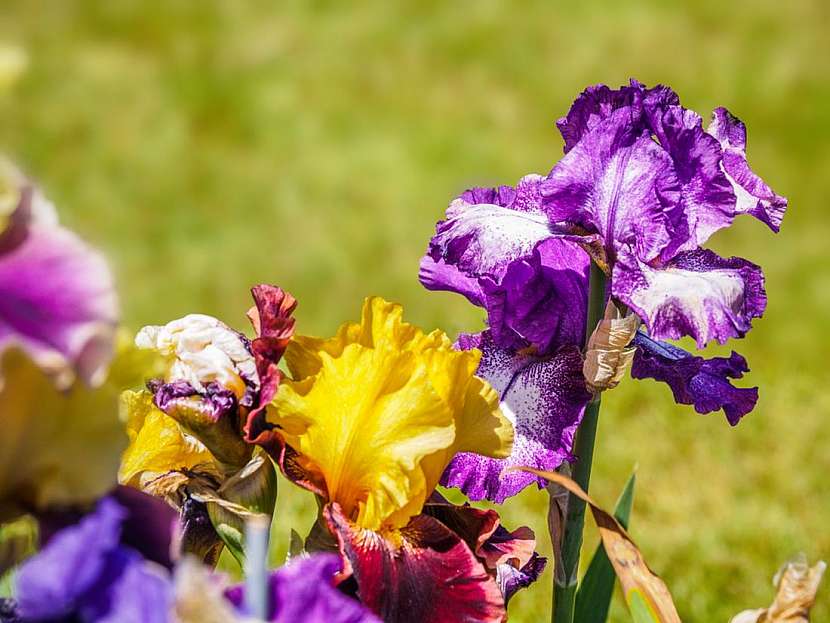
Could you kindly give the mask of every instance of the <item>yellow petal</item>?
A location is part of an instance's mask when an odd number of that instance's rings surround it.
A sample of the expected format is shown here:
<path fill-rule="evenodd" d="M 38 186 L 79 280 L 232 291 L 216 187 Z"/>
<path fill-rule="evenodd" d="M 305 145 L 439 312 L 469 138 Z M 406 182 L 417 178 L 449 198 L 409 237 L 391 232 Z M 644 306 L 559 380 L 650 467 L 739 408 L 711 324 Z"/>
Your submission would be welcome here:
<path fill-rule="evenodd" d="M 289 345 L 285 356 L 294 378 L 283 382 L 268 414 L 269 421 L 282 427 L 287 443 L 299 453 L 299 460 L 313 481 L 321 483 L 331 501 L 339 502 L 345 514 L 366 529 L 399 528 L 420 511 L 454 453 L 461 449 L 496 455 L 509 453 L 513 430 L 498 409 L 498 397 L 488 385 L 474 376 L 480 354 L 475 351 L 454 351 L 448 338 L 440 331 L 426 335 L 419 329 L 402 321 L 402 308 L 376 297 L 365 301 L 361 324 L 345 324 L 332 339 L 297 337 Z M 475 431 L 472 426 L 482 426 L 490 430 Z"/>
<path fill-rule="evenodd" d="M 121 396 L 122 407 L 126 421 L 127 435 L 129 439 L 129 445 L 123 454 L 118 476 L 120 483 L 138 485 L 143 475 L 149 477 L 181 469 L 191 469 L 198 465 L 212 463 L 213 457 L 204 446 L 192 437 L 185 435 L 175 420 L 163 413 L 153 405 L 152 396 L 147 390 L 140 391 L 124 391 Z"/>
<path fill-rule="evenodd" d="M 2 380 L 0 397 L 0 521 L 20 512 L 19 504 L 37 508 L 83 504 L 91 502 L 115 485 L 119 458 L 127 440 L 118 417 L 118 393 L 113 383 L 108 381 L 102 387 L 91 389 L 78 381 L 66 390 L 58 391 L 49 377 L 25 353 L 11 347 L 0 355 L 0 376 Z M 117 356 L 111 367 L 112 375 L 118 376 L 124 360 Z"/>

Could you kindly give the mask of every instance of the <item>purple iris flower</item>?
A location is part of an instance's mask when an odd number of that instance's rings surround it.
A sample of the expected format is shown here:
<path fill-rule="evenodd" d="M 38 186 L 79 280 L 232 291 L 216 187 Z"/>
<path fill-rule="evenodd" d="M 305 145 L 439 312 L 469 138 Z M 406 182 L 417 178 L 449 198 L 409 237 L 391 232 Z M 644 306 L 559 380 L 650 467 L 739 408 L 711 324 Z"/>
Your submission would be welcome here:
<path fill-rule="evenodd" d="M 5 206 L 0 205 L 0 352 L 11 346 L 20 347 L 42 368 L 52 375 L 58 388 L 66 388 L 78 377 L 95 386 L 103 381 L 112 353 L 118 314 L 118 305 L 111 274 L 103 256 L 89 247 L 73 233 L 58 224 L 54 207 L 18 172 L 4 161 L 0 166 L 0 186 L 5 193 L 0 202 L 10 206 L 8 214 L 3 213 Z"/>
<path fill-rule="evenodd" d="M 190 623 L 190 619 L 178 616 L 179 584 L 171 573 L 172 565 L 160 545 L 163 540 L 169 548 L 176 513 L 162 502 L 134 490 L 121 487 L 111 496 L 101 499 L 95 510 L 75 523 L 54 533 L 39 553 L 25 563 L 17 573 L 14 602 L 0 602 L 0 621 L 67 623 Z M 272 572 L 269 579 L 270 605 L 268 621 L 300 623 L 379 623 L 378 619 L 359 603 L 336 588 L 335 579 L 341 568 L 340 557 L 334 554 L 321 554 L 298 560 Z M 244 591 L 242 586 L 228 588 L 217 607 L 227 607 L 231 620 L 246 621 L 242 610 Z"/>
<path fill-rule="evenodd" d="M 615 91 L 603 85 L 587 88 L 557 125 L 565 141 L 565 155 L 546 176 L 527 175 L 514 187 L 469 189 L 449 205 L 445 220 L 439 222 L 420 267 L 420 280 L 427 289 L 455 291 L 486 310 L 488 329 L 480 336 L 458 340 L 461 348 L 478 347 L 484 351 L 479 373 L 501 393 L 503 409 L 517 429 L 513 456 L 501 461 L 460 454 L 444 474 L 444 484 L 461 487 L 470 497 L 502 501 L 536 479 L 502 470 L 517 463 L 551 470 L 570 457 L 574 433 L 590 395 L 579 385 L 580 358 L 573 354 L 584 346 L 589 265 L 591 257 L 609 276 L 608 293 L 620 307 L 639 315 L 648 331 L 637 334 L 634 378 L 654 378 L 669 384 L 678 403 L 694 405 L 701 414 L 723 409 L 733 426 L 755 406 L 758 390 L 735 388 L 729 381 L 749 370 L 742 356 L 705 360 L 659 340 L 692 336 L 699 346 L 744 336 L 766 305 L 763 274 L 758 266 L 742 258 L 723 258 L 702 246 L 714 232 L 730 225 L 739 214 L 750 214 L 778 232 L 787 204 L 746 164 L 746 127 L 725 109 L 717 108 L 707 129 L 699 115 L 683 107 L 673 90 L 660 86 L 649 89 L 635 81 Z"/>

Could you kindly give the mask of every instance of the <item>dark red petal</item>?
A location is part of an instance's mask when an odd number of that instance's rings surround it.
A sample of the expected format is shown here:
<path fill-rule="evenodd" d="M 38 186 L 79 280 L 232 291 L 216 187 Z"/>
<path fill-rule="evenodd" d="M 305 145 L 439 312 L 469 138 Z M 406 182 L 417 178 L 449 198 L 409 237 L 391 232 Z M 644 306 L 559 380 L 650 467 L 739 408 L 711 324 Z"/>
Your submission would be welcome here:
<path fill-rule="evenodd" d="M 494 579 L 462 539 L 434 517 L 418 514 L 402 530 L 385 536 L 380 533 L 363 529 L 348 520 L 336 504 L 329 504 L 322 510 L 329 527 L 338 540 L 345 565 L 350 565 L 358 586 L 358 594 L 362 602 L 388 623 L 445 623 L 449 621 L 463 621 L 471 623 L 500 623 L 506 615 L 503 597 Z"/>
<path fill-rule="evenodd" d="M 448 503 L 428 503 L 424 508 L 424 513 L 436 518 L 463 539 L 479 558 L 484 561 L 488 569 L 495 570 L 499 564 L 510 564 L 517 567 L 522 567 L 530 561 L 535 551 L 536 542 L 534 532 L 529 527 L 521 527 L 511 532 L 504 528 L 496 511 L 479 509 L 468 505 L 460 506 Z"/>
<path fill-rule="evenodd" d="M 292 295 L 278 287 L 265 284 L 261 284 L 253 287 L 251 291 L 256 305 L 248 311 L 248 316 L 258 336 L 251 343 L 251 349 L 255 359 L 260 385 L 258 401 L 249 412 L 244 429 L 247 442 L 264 444 L 271 441 L 271 435 L 262 435 L 272 428 L 265 421 L 265 408 L 275 395 L 281 379 L 281 373 L 278 368 L 278 364 L 294 332 L 295 320 L 291 315 L 296 307 L 297 301 Z"/>

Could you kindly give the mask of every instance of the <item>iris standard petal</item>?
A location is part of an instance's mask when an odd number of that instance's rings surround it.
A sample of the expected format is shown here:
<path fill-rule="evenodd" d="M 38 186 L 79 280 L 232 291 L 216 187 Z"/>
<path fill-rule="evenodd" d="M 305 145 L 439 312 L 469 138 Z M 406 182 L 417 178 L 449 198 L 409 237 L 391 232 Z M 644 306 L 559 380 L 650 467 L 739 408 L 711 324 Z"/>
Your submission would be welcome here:
<path fill-rule="evenodd" d="M 294 378 L 282 382 L 267 416 L 269 422 L 280 427 L 280 434 L 296 454 L 292 459 L 292 473 L 300 472 L 313 489 L 324 493 L 327 500 L 339 503 L 345 514 L 364 528 L 401 527 L 418 512 L 436 485 L 444 468 L 458 447 L 497 456 L 506 454 L 512 440 L 512 429 L 499 411 L 496 393 L 474 375 L 480 354 L 454 351 L 448 338 L 440 332 L 426 333 L 402 321 L 402 308 L 375 297 L 365 301 L 361 324 L 346 323 L 332 339 L 296 337 L 286 350 L 286 360 Z"/>
<path fill-rule="evenodd" d="M 553 223 L 565 224 L 601 235 L 608 261 L 612 262 L 621 248 L 631 247 L 638 258 L 649 261 L 657 257 L 672 241 L 676 226 L 676 214 L 671 210 L 677 205 L 679 185 L 670 156 L 651 138 L 650 131 L 631 119 L 631 111 L 627 108 L 620 108 L 598 123 L 555 165 L 540 187 L 544 209 Z"/>
<path fill-rule="evenodd" d="M 612 283 L 612 293 L 636 312 L 647 326 L 650 335 L 656 339 L 677 339 L 684 336 L 692 336 L 701 348 L 712 339 L 722 343 L 731 338 L 742 337 L 751 327 L 751 320 L 762 315 L 766 305 L 763 274 L 758 266 L 740 258 L 723 258 L 708 250 L 699 249 L 679 255 L 663 266 L 657 268 L 644 263 L 629 254 L 621 255 L 614 268 Z"/>
<path fill-rule="evenodd" d="M 749 369 L 745 359 L 734 351 L 728 358 L 718 357 L 707 359 L 693 355 L 674 345 L 652 339 L 640 331 L 635 338 L 634 343 L 637 349 L 632 368 L 632 377 L 639 379 L 651 378 L 668 384 L 672 391 L 675 401 L 681 404 L 693 405 L 698 413 L 706 414 L 722 409 L 731 425 L 735 425 L 754 408 L 758 398 L 758 388 L 739 388 L 732 385 L 729 379 L 740 379 Z"/>
<path fill-rule="evenodd" d="M 737 198 L 736 213 L 746 213 L 754 216 L 769 226 L 772 231 L 778 232 L 788 204 L 787 199 L 777 194 L 749 167 L 746 157 L 746 127 L 741 121 L 724 108 L 716 108 L 707 132 L 720 142 L 723 150 L 722 167 L 731 183 Z"/>
<path fill-rule="evenodd" d="M 527 466 L 553 471 L 565 460 L 572 458 L 573 437 L 590 396 L 585 387 L 581 356 L 576 346 L 566 347 L 549 357 L 540 359 L 529 355 L 498 348 L 486 332 L 475 336 L 461 336 L 458 343 L 461 348 L 476 348 L 482 350 L 482 359 L 477 373 L 489 382 L 499 394 L 502 412 L 513 424 L 515 431 L 513 449 L 509 457 L 500 460 L 468 452 L 457 454 L 444 473 L 441 483 L 446 486 L 457 487 L 473 500 L 486 499 L 500 503 L 535 482 L 545 486 L 537 477 L 522 471 L 506 471 L 511 466 Z"/>

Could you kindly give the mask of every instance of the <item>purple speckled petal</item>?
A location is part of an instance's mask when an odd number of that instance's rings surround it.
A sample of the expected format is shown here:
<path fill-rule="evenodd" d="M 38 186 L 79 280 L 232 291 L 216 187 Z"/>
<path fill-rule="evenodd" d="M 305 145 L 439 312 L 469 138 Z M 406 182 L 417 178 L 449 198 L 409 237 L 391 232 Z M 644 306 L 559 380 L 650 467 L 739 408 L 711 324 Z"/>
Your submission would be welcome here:
<path fill-rule="evenodd" d="M 659 268 L 647 265 L 628 254 L 620 256 L 613 270 L 612 293 L 636 312 L 642 319 L 654 339 L 678 339 L 684 336 L 692 336 L 701 348 L 712 339 L 724 344 L 727 339 L 744 336 L 751 327 L 751 320 L 762 315 L 766 305 L 763 273 L 757 265 L 740 258 L 723 258 L 708 250 L 700 249 L 681 254 Z"/>
<path fill-rule="evenodd" d="M 103 256 L 94 251 L 71 232 L 56 225 L 34 222 L 29 225 L 21 242 L 0 254 L 0 350 L 12 344 L 19 344 L 42 367 L 54 375 L 58 386 L 66 386 L 78 375 L 91 384 L 100 383 L 111 357 L 118 312 L 112 277 Z"/>
<path fill-rule="evenodd" d="M 529 257 L 515 260 L 507 267 L 503 278 L 499 281 L 486 277 L 480 279 L 483 296 L 482 306 L 487 310 L 490 333 L 496 345 L 502 348 L 517 349 L 533 346 L 538 354 L 546 355 L 567 344 L 582 344 L 584 340 L 589 264 L 588 255 L 576 244 L 566 239 L 552 238 L 540 243 Z"/>
<path fill-rule="evenodd" d="M 435 236 L 431 240 L 427 254 L 435 263 L 451 265 L 468 277 L 487 275 L 498 279 L 512 260 L 529 255 L 538 242 L 552 236 L 546 215 L 539 208 L 538 186 L 542 178 L 537 175 L 529 175 L 522 179 L 515 189 L 476 189 L 469 191 L 451 203 L 446 214 L 447 218 L 437 224 Z M 430 289 L 445 289 L 439 287 L 427 276 L 423 284 Z M 500 203 L 468 203 L 467 199 L 490 199 Z"/>
<path fill-rule="evenodd" d="M 672 159 L 652 138 L 648 128 L 632 120 L 632 109 L 627 107 L 615 110 L 605 119 L 597 123 L 554 167 L 541 186 L 544 208 L 552 222 L 568 224 L 602 236 L 607 256 L 612 261 L 621 248 L 629 247 L 635 250 L 636 256 L 644 261 L 652 261 L 671 243 L 677 224 L 673 221 L 682 217 L 675 208 L 679 200 L 679 182 L 675 175 Z"/>
<path fill-rule="evenodd" d="M 270 608 L 267 621 L 278 623 L 380 623 L 379 619 L 365 608 L 357 601 L 340 592 L 334 585 L 335 575 L 341 571 L 341 561 L 339 555 L 327 553 L 318 553 L 309 558 L 296 560 L 271 573 L 269 581 Z M 244 585 L 239 585 L 228 589 L 225 594 L 229 601 L 241 609 L 244 599 Z"/>
<path fill-rule="evenodd" d="M 728 379 L 740 379 L 749 369 L 745 359 L 734 351 L 728 358 L 718 357 L 707 359 L 694 355 L 674 345 L 654 340 L 639 331 L 634 341 L 637 348 L 631 372 L 633 378 L 640 379 L 651 378 L 668 384 L 677 403 L 693 405 L 698 413 L 706 414 L 722 409 L 731 425 L 736 425 L 740 419 L 754 408 L 758 398 L 758 388 L 736 388 Z"/>
<path fill-rule="evenodd" d="M 536 481 L 541 488 L 545 482 L 526 472 L 504 472 L 505 468 L 513 466 L 527 466 L 542 470 L 555 470 L 563 461 L 573 458 L 571 453 L 574 435 L 590 396 L 585 387 L 580 353 L 575 346 L 562 348 L 550 358 L 541 359 L 497 348 L 488 332 L 476 335 L 461 335 L 457 346 L 463 349 L 480 348 L 483 354 L 477 374 L 488 381 L 500 395 L 502 411 L 514 425 L 515 437 L 512 455 L 505 459 L 494 459 L 470 453 L 460 453 L 455 456 L 442 477 L 443 486 L 458 487 L 473 500 L 487 499 L 500 503 Z"/>
<path fill-rule="evenodd" d="M 521 589 L 529 586 L 535 582 L 544 570 L 547 563 L 547 559 L 534 553 L 530 561 L 521 567 L 516 567 L 510 564 L 504 563 L 498 565 L 496 580 L 504 596 L 505 603 L 508 603 L 512 596 Z"/>
<path fill-rule="evenodd" d="M 749 213 L 768 225 L 772 231 L 778 232 L 787 207 L 787 199 L 777 194 L 749 167 L 746 157 L 746 126 L 722 107 L 715 110 L 707 132 L 719 141 L 723 150 L 723 168 L 734 189 L 737 198 L 736 213 Z"/>

